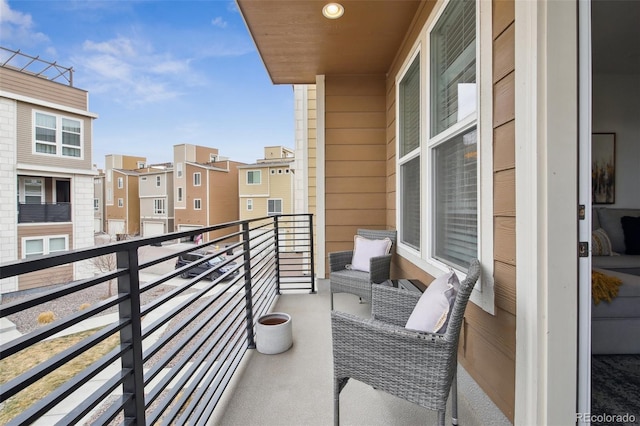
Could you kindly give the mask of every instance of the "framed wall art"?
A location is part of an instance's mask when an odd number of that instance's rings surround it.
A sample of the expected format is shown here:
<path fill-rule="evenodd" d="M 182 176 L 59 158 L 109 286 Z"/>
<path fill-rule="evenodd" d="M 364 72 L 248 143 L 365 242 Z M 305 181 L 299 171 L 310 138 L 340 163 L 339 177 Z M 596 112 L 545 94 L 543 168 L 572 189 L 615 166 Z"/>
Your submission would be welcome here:
<path fill-rule="evenodd" d="M 615 204 L 615 198 L 615 133 L 592 133 L 592 204 Z"/>

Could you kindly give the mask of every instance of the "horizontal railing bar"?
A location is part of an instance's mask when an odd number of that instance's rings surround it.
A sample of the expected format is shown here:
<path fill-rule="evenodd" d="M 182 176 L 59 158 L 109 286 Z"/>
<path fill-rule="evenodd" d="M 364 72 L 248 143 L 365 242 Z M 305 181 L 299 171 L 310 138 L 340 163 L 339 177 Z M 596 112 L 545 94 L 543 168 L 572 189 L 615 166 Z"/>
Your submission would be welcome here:
<path fill-rule="evenodd" d="M 117 401 L 110 405 L 104 413 L 97 418 L 93 424 L 105 425 L 111 423 L 123 409 L 124 405 L 128 402 L 133 398 L 133 393 L 124 393 L 120 396 L 119 396 Z M 126 418 L 124 424 L 132 424 L 132 422 L 130 419 L 127 423 Z"/>
<path fill-rule="evenodd" d="M 125 294 L 121 294 L 106 300 L 84 310 L 71 315 L 66 319 L 54 322 L 40 329 L 19 337 L 11 341 L 0 346 L 0 357 L 4 359 L 40 341 L 42 341 L 62 331 L 91 317 L 96 313 L 101 312 L 120 303 L 129 297 Z"/>
<path fill-rule="evenodd" d="M 0 396 L 0 402 L 4 401 L 40 379 L 51 372 L 87 350 L 95 346 L 102 341 L 121 330 L 127 324 L 123 321 L 110 325 L 98 331 L 91 336 L 82 340 L 71 347 L 57 354 L 53 357 L 39 364 L 30 370 L 3 384 Z"/>

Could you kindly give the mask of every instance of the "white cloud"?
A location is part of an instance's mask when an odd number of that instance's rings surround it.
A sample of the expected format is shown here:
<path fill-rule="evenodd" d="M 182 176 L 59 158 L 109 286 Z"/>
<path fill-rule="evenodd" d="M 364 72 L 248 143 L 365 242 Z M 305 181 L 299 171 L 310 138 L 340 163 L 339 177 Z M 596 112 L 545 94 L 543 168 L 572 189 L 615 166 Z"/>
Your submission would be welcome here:
<path fill-rule="evenodd" d="M 211 22 L 212 25 L 220 28 L 226 28 L 228 24 L 222 17 L 218 16 L 219 17 L 214 18 Z"/>
<path fill-rule="evenodd" d="M 16 11 L 11 8 L 6 0 L 0 0 L 0 39 L 5 47 L 24 48 L 48 42 L 49 38 L 43 33 L 35 30 L 33 21 L 31 15 Z"/>

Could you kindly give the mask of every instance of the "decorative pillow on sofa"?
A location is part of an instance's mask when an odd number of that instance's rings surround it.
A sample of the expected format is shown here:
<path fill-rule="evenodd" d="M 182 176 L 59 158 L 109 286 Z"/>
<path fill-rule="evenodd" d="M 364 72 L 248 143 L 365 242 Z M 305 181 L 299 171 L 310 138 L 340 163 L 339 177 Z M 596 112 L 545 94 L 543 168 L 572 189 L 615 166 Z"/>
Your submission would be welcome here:
<path fill-rule="evenodd" d="M 430 284 L 420 298 L 406 324 L 404 328 L 420 331 L 435 333 L 445 333 L 448 324 L 449 314 L 451 310 L 459 288 L 459 281 L 455 273 L 452 271 L 439 277 Z"/>
<path fill-rule="evenodd" d="M 354 246 L 352 262 L 350 269 L 370 272 L 370 258 L 375 257 L 386 255 L 390 253 L 392 242 L 390 238 L 378 239 L 368 239 L 356 234 L 354 238 Z"/>
<path fill-rule="evenodd" d="M 625 249 L 626 247 L 625 254 L 630 255 L 640 255 L 640 216 L 638 217 L 625 216 L 621 218 L 621 222 L 624 235 Z"/>
<path fill-rule="evenodd" d="M 609 256 L 613 255 L 611 242 L 605 230 L 601 228 L 592 231 L 592 256 Z"/>

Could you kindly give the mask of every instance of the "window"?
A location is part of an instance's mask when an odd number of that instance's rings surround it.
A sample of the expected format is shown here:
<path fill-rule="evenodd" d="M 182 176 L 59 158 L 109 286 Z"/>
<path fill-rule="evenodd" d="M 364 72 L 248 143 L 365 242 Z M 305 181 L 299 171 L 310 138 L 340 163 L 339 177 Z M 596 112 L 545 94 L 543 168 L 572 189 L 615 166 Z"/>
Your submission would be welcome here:
<path fill-rule="evenodd" d="M 55 236 L 34 237 L 22 238 L 22 258 L 31 258 L 37 256 L 59 252 L 66 251 L 68 250 L 68 236 L 64 235 L 57 235 Z"/>
<path fill-rule="evenodd" d="M 106 195 L 107 193 L 107 201 L 110 203 L 112 203 L 113 199 L 113 193 L 112 188 L 107 188 Z M 113 204 L 108 204 L 111 205 Z"/>
<path fill-rule="evenodd" d="M 256 170 L 252 171 L 247 171 L 247 184 L 261 184 L 261 171 L 259 170 Z"/>
<path fill-rule="evenodd" d="M 44 184 L 42 178 L 21 178 L 23 185 L 24 198 L 20 197 L 20 201 L 26 204 L 42 204 L 44 201 Z"/>
<path fill-rule="evenodd" d="M 137 167 L 138 169 L 142 169 L 145 168 L 145 163 L 141 161 L 138 161 L 137 163 Z"/>
<path fill-rule="evenodd" d="M 267 214 L 270 216 L 275 215 L 282 214 L 282 199 L 269 199 L 268 202 L 268 210 Z"/>
<path fill-rule="evenodd" d="M 246 202 L 246 207 L 247 211 L 252 211 L 253 209 L 253 200 L 251 199 L 247 199 Z"/>
<path fill-rule="evenodd" d="M 196 186 L 201 186 L 201 173 L 199 172 L 197 172 L 193 174 L 193 185 Z"/>
<path fill-rule="evenodd" d="M 176 167 L 177 177 L 182 177 L 183 171 L 183 164 L 184 163 L 180 162 L 176 164 Z"/>
<path fill-rule="evenodd" d="M 165 200 L 163 199 L 154 199 L 154 214 L 165 214 Z"/>
<path fill-rule="evenodd" d="M 43 154 L 78 158 L 82 158 L 82 121 L 65 117 L 35 111 L 34 114 L 34 126 L 35 152 Z"/>
<path fill-rule="evenodd" d="M 147 181 L 147 177 L 145 176 L 146 177 L 141 177 L 141 181 Z"/>
<path fill-rule="evenodd" d="M 275 169 L 271 169 L 270 172 L 271 175 L 275 175 L 276 172 Z"/>
<path fill-rule="evenodd" d="M 194 209 L 197 210 L 201 210 L 201 199 L 194 199 Z"/>
<path fill-rule="evenodd" d="M 117 185 L 118 189 L 122 189 L 124 187 L 123 182 L 123 177 L 118 177 L 117 181 Z"/>
<path fill-rule="evenodd" d="M 99 211 L 100 205 L 99 200 L 98 198 L 94 198 L 94 209 L 95 211 Z"/>
<path fill-rule="evenodd" d="M 465 272 L 471 259 L 479 257 L 478 222 L 478 157 L 476 75 L 476 2 L 472 0 L 444 1 L 439 17 L 434 9 L 436 20 L 428 24 L 397 80 L 397 92 L 398 211 L 399 248 L 403 255 L 416 258 L 417 263 L 429 262 L 441 269 L 452 267 Z M 429 57 L 421 55 L 423 45 L 429 46 Z"/>
<path fill-rule="evenodd" d="M 216 154 L 210 153 L 210 162 L 217 162 L 218 160 L 218 156 Z"/>
<path fill-rule="evenodd" d="M 178 187 L 177 190 L 177 201 L 182 202 L 183 200 L 183 189 L 182 187 Z"/>
<path fill-rule="evenodd" d="M 123 198 L 118 198 L 118 207 L 121 208 L 124 206 L 124 202 Z"/>
<path fill-rule="evenodd" d="M 160 187 L 161 185 L 161 176 L 156 176 L 156 187 Z"/>

